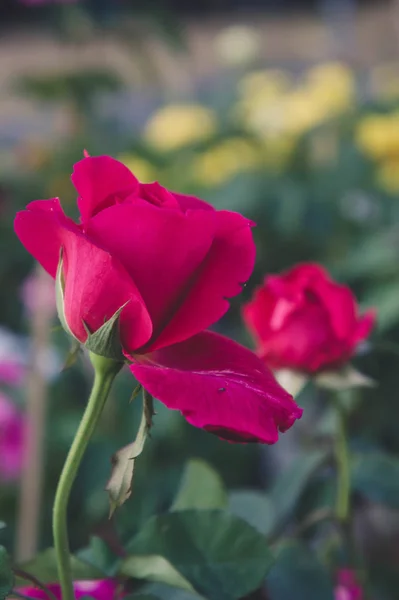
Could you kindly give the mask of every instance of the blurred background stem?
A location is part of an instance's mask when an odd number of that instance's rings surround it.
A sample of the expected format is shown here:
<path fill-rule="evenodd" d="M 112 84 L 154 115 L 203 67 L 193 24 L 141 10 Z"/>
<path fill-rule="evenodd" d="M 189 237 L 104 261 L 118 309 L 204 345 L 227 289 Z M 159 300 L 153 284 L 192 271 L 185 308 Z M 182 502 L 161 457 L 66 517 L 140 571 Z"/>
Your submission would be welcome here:
<path fill-rule="evenodd" d="M 24 463 L 21 481 L 17 526 L 16 547 L 16 561 L 21 562 L 28 560 L 34 556 L 38 548 L 44 465 L 44 447 L 47 400 L 47 385 L 44 373 L 44 363 L 50 335 L 52 314 L 48 309 L 48 287 L 47 274 L 38 264 L 35 272 L 37 296 L 31 315 L 30 327 L 32 344 L 31 353 L 31 362 L 26 389 L 26 411 L 27 427 Z"/>
<path fill-rule="evenodd" d="M 334 402 L 337 416 L 337 433 L 335 443 L 335 450 L 337 469 L 337 492 L 335 510 L 337 520 L 344 525 L 348 522 L 350 510 L 350 475 L 349 454 L 347 438 L 347 427 L 345 410 L 337 397 Z"/>

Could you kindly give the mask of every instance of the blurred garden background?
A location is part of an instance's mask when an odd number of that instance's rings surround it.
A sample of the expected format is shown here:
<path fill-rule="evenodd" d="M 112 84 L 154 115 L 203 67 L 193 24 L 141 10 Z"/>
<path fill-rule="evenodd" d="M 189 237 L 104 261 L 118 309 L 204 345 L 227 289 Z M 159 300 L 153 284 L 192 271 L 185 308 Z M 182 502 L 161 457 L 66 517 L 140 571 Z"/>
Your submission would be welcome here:
<path fill-rule="evenodd" d="M 0 0 L 0 440 L 0 466 L 8 451 L 25 440 L 25 462 L 13 452 L 14 467 L 0 469 L 0 520 L 7 524 L 0 532 L 1 541 L 23 562 L 51 545 L 51 508 L 58 476 L 77 427 L 91 384 L 91 371 L 84 357 L 65 369 L 69 343 L 57 324 L 53 287 L 16 238 L 13 229 L 14 213 L 33 200 L 59 196 L 66 212 L 74 217 L 75 193 L 69 178 L 73 165 L 87 149 L 90 155 L 109 154 L 121 160 L 144 182 L 156 180 L 171 189 L 201 197 L 220 209 L 237 210 L 256 222 L 257 261 L 254 275 L 216 329 L 250 347 L 252 343 L 241 322 L 240 307 L 267 273 L 279 272 L 301 261 L 320 261 L 340 281 L 350 284 L 363 307 L 377 308 L 377 329 L 355 359 L 361 371 L 379 383 L 351 405 L 351 446 L 368 458 L 354 484 L 355 526 L 378 598 L 399 598 L 399 9 L 399 1 L 317 0 L 226 0 L 168 1 L 102 0 L 72 1 Z M 72 550 L 91 545 L 80 556 L 106 562 L 104 538 L 117 555 L 115 530 L 128 539 L 148 515 L 165 510 L 172 503 L 188 459 L 200 459 L 206 463 L 193 463 L 208 474 L 197 491 L 206 495 L 209 473 L 218 473 L 228 493 L 229 508 L 268 534 L 276 524 L 299 523 L 304 515 L 331 504 L 332 490 L 328 468 L 316 480 L 311 476 L 322 452 L 324 436 L 333 435 L 322 393 L 306 387 L 297 400 L 305 409 L 305 417 L 272 448 L 228 443 L 188 425 L 182 417 L 158 404 L 152 437 L 136 467 L 132 497 L 109 522 L 106 487 L 112 453 L 133 439 L 139 420 L 139 407 L 129 401 L 133 387 L 130 373 L 118 378 L 100 428 L 85 457 L 70 503 Z M 21 422 L 27 415 L 36 428 L 36 437 Z M 13 406 L 13 431 L 5 429 Z"/>

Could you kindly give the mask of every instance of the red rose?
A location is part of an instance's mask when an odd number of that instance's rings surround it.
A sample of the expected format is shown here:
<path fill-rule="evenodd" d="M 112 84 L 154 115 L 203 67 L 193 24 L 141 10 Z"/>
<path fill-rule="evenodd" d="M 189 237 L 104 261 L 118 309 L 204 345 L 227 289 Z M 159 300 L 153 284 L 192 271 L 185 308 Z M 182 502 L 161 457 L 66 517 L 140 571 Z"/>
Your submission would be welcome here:
<path fill-rule="evenodd" d="M 243 319 L 256 341 L 258 355 L 273 369 L 287 368 L 308 373 L 313 373 L 326 369 L 334 369 L 345 363 L 353 354 L 357 345 L 368 336 L 375 320 L 374 311 L 369 311 L 359 318 L 355 297 L 349 288 L 332 281 L 324 269 L 320 265 L 308 263 L 299 265 L 279 276 L 267 276 L 263 285 L 255 292 L 254 298 L 243 307 Z"/>
<path fill-rule="evenodd" d="M 142 185 L 123 164 L 109 157 L 87 157 L 75 165 L 72 181 L 77 189 L 81 223 L 77 224 L 64 215 L 58 199 L 35 201 L 16 216 L 15 231 L 27 249 L 55 278 L 61 250 L 65 321 L 70 331 L 83 344 L 87 338 L 87 328 L 93 334 L 122 307 L 119 326 L 123 351 L 131 362 L 131 371 L 149 392 L 171 408 L 180 410 L 189 422 L 229 439 L 271 443 L 301 415 L 301 411 L 254 354 L 224 337 L 204 331 L 227 311 L 229 305 L 227 299 L 239 293 L 253 269 L 255 253 L 251 230 L 253 224 L 238 213 L 216 210 L 197 198 L 172 193 L 156 183 Z"/>

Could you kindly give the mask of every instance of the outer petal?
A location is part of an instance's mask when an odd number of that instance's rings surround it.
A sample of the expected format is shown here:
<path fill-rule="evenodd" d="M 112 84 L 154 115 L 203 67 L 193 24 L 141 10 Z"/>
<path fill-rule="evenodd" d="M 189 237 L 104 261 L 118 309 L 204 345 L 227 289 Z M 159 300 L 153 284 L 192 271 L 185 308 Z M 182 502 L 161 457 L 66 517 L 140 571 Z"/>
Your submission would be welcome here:
<path fill-rule="evenodd" d="M 25 247 L 52 277 L 55 278 L 60 255 L 64 230 L 79 232 L 79 228 L 71 219 L 67 218 L 62 209 L 58 198 L 47 200 L 43 200 L 35 201 L 27 205 L 26 210 L 17 213 L 14 224 L 15 231 L 20 240 Z"/>
<path fill-rule="evenodd" d="M 173 192 L 172 194 L 177 201 L 181 209 L 184 213 L 188 210 L 196 210 L 198 209 L 215 211 L 214 207 L 208 203 L 194 196 L 181 194 Z"/>
<path fill-rule="evenodd" d="M 202 264 L 213 242 L 216 224 L 215 213 L 203 211 L 190 211 L 184 214 L 176 210 L 162 209 L 149 205 L 134 205 L 125 203 L 103 211 L 90 220 L 87 233 L 100 245 L 108 249 L 112 255 L 118 258 L 128 271 L 140 291 L 154 324 L 154 336 L 160 333 L 175 313 L 185 296 L 186 291 Z"/>
<path fill-rule="evenodd" d="M 353 341 L 355 345 L 368 337 L 371 331 L 375 324 L 376 318 L 376 309 L 370 309 L 359 319 L 356 325 Z"/>
<path fill-rule="evenodd" d="M 203 428 L 231 441 L 273 443 L 278 440 L 278 432 L 287 430 L 302 413 L 302 409 L 297 406 L 291 396 L 280 387 L 270 372 L 252 352 L 225 337 L 209 332 L 204 332 L 186 341 L 142 357 L 141 361 L 130 366 L 132 372 L 138 380 L 150 393 L 172 409 L 180 410 L 192 425 Z"/>
<path fill-rule="evenodd" d="M 15 222 L 15 230 L 21 241 L 27 249 L 53 277 L 55 277 L 60 255 L 61 246 L 65 251 L 65 310 L 68 323 L 72 331 L 80 341 L 85 341 L 87 336 L 83 326 L 82 318 L 93 332 L 97 329 L 123 305 L 128 302 L 121 316 L 121 331 L 124 347 L 128 350 L 133 350 L 147 342 L 152 332 L 152 323 L 140 294 L 131 278 L 120 263 L 108 253 L 88 240 L 75 223 L 66 217 L 61 208 L 58 199 L 44 201 L 36 201 L 27 206 L 27 210 L 18 213 Z"/>
<path fill-rule="evenodd" d="M 126 305 L 121 314 L 120 321 L 120 330 L 122 345 L 126 351 L 133 351 L 147 342 L 152 335 L 152 323 L 142 298 L 133 281 L 122 265 L 108 253 L 95 245 L 84 236 L 72 234 L 64 235 L 63 244 L 65 251 L 65 261 L 64 265 L 65 287 L 64 295 L 65 317 L 72 332 L 81 342 L 86 340 L 87 334 L 83 325 L 83 320 L 91 331 L 97 331 L 121 306 Z"/>
<path fill-rule="evenodd" d="M 229 308 L 228 299 L 240 293 L 243 285 L 251 274 L 254 266 L 256 252 L 251 230 L 253 223 L 236 213 L 222 211 L 214 213 L 217 220 L 218 229 L 211 247 L 201 267 L 186 294 L 186 298 L 181 298 L 181 304 L 173 318 L 155 342 L 151 349 L 158 348 L 179 342 L 202 331 L 217 321 Z M 204 211 L 194 211 L 198 213 Z"/>
<path fill-rule="evenodd" d="M 137 179 L 125 165 L 118 161 L 108 156 L 100 156 L 96 157 L 87 157 L 75 164 L 71 179 L 79 195 L 78 204 L 81 215 L 82 221 L 84 223 L 99 211 L 125 198 L 130 194 L 138 190 L 139 183 Z"/>
<path fill-rule="evenodd" d="M 325 277 L 314 281 L 311 288 L 317 296 L 321 304 L 324 305 L 329 315 L 330 322 L 335 336 L 340 340 L 347 339 L 352 335 L 356 321 L 356 301 L 354 295 L 349 287 L 335 283 Z"/>
<path fill-rule="evenodd" d="M 278 302 L 284 302 L 284 299 L 279 300 L 265 287 L 260 287 L 255 292 L 253 299 L 242 306 L 242 316 L 246 326 L 252 335 L 257 345 L 261 344 L 262 340 L 267 339 L 271 333 L 271 320 Z"/>
<path fill-rule="evenodd" d="M 293 314 L 287 321 L 283 327 L 262 340 L 258 354 L 265 359 L 266 363 L 273 368 L 290 368 L 308 371 L 312 371 L 320 366 L 318 360 L 329 361 L 329 356 L 333 351 L 334 339 L 326 311 L 319 305 L 313 305 L 302 311 Z M 327 351 L 327 357 L 323 352 Z"/>

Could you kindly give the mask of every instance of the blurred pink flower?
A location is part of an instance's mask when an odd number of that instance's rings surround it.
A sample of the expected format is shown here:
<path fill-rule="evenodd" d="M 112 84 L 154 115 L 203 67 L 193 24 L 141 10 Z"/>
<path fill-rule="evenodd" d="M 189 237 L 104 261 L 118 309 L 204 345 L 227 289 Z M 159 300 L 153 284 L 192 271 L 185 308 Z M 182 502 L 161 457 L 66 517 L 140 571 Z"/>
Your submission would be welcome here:
<path fill-rule="evenodd" d="M 111 579 L 105 579 L 103 580 L 98 580 L 78 581 L 74 582 L 74 591 L 76 600 L 78 600 L 86 596 L 90 596 L 96 600 L 116 600 L 121 594 L 117 594 L 118 582 Z M 23 587 L 15 589 L 17 592 L 29 598 L 43 600 L 48 600 L 48 596 L 43 590 L 33 587 Z M 61 600 L 61 592 L 59 583 L 49 584 L 45 587 L 59 600 Z"/>
<path fill-rule="evenodd" d="M 44 271 L 39 273 L 35 271 L 28 276 L 24 281 L 21 287 L 21 298 L 27 313 L 29 317 L 40 306 L 47 312 L 55 315 L 56 311 L 56 304 L 55 287 L 53 279 Z"/>
<path fill-rule="evenodd" d="M 357 583 L 355 572 L 350 569 L 341 569 L 338 573 L 337 580 L 338 584 L 335 588 L 335 600 L 363 600 L 363 594 L 361 586 Z"/>
<path fill-rule="evenodd" d="M 26 372 L 26 368 L 19 363 L 11 360 L 2 360 L 0 363 L 0 382 L 12 386 L 19 386 L 22 382 L 25 376 Z"/>
<path fill-rule="evenodd" d="M 25 429 L 25 422 L 23 414 L 5 394 L 0 393 L 0 481 L 13 481 L 18 478 L 22 468 L 23 460 Z"/>

